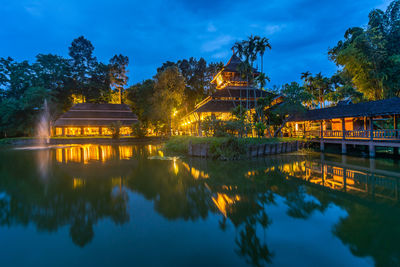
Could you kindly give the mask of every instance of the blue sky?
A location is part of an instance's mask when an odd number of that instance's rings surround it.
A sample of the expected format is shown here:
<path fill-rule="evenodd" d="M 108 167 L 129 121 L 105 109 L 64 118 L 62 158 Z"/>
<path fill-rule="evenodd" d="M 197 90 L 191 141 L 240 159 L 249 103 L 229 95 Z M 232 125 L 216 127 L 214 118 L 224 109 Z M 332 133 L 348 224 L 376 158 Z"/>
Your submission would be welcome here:
<path fill-rule="evenodd" d="M 270 39 L 272 50 L 267 52 L 264 57 L 264 70 L 271 79 L 269 86 L 282 84 L 298 80 L 301 72 L 308 70 L 314 73 L 321 72 L 325 75 L 330 75 L 335 72 L 336 66 L 328 60 L 327 49 L 334 46 L 343 36 L 346 29 L 353 26 L 364 26 L 368 20 L 368 13 L 375 8 L 385 9 L 390 2 L 389 0 L 338 0 L 334 1 L 316 0 L 258 0 L 252 1 L 220 0 L 204 0 L 200 1 L 182 0 L 157 1 L 93 0 L 3 0 L 0 6 L 0 37 L 0 57 L 10 56 L 19 61 L 26 59 L 33 60 L 38 53 L 52 53 L 67 57 L 69 44 L 75 38 L 82 35 L 91 41 L 95 48 L 94 54 L 100 61 L 107 62 L 114 54 L 121 53 L 128 56 L 130 60 L 130 84 L 152 77 L 159 66 L 167 60 L 172 61 L 192 57 L 203 57 L 208 61 L 227 61 L 231 54 L 231 48 L 235 41 L 244 39 L 251 34 L 264 36 Z"/>

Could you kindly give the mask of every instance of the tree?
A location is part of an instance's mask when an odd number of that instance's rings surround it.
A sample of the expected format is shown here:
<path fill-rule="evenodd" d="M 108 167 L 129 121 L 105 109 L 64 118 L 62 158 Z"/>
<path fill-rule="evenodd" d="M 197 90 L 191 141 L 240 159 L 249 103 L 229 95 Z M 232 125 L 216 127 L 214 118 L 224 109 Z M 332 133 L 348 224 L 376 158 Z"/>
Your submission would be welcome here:
<path fill-rule="evenodd" d="M 171 134 L 172 113 L 174 109 L 179 109 L 181 106 L 184 99 L 185 80 L 178 68 L 174 66 L 165 69 L 164 71 L 157 73 L 155 77 L 154 94 L 152 99 L 155 110 L 154 115 L 159 121 L 165 121 L 168 125 L 168 134 Z"/>
<path fill-rule="evenodd" d="M 386 12 L 376 9 L 370 12 L 368 25 L 365 29 L 358 27 L 349 28 L 345 33 L 343 41 L 339 41 L 336 46 L 329 50 L 329 55 L 330 59 L 343 68 L 351 77 L 353 83 L 357 89 L 369 100 L 376 100 L 396 96 L 400 96 L 400 78 L 398 74 L 400 71 L 400 35 L 399 31 L 400 27 L 400 0 L 394 0 L 388 7 Z"/>
<path fill-rule="evenodd" d="M 119 139 L 120 137 L 120 130 L 122 126 L 122 123 L 119 121 L 115 121 L 117 122 L 112 122 L 109 126 L 110 131 L 111 129 L 112 134 L 112 138 L 115 139 Z"/>
<path fill-rule="evenodd" d="M 127 89 L 127 104 L 131 107 L 133 111 L 138 117 L 141 122 L 147 123 L 152 122 L 153 117 L 152 116 L 153 112 L 157 112 L 156 111 L 153 106 L 153 97 L 155 89 L 155 83 L 153 79 L 149 79 L 137 84 L 132 86 Z"/>
<path fill-rule="evenodd" d="M 259 53 L 263 61 L 263 56 L 267 48 L 272 49 L 268 39 L 264 37 L 250 35 L 247 40 L 239 41 L 235 43 L 232 49 L 237 56 L 241 58 L 242 61 L 240 65 L 238 70 L 241 74 L 242 78 L 246 80 L 249 86 L 253 84 L 254 72 L 255 70 L 253 66 Z M 265 80 L 270 80 L 266 75 L 262 73 L 261 77 L 257 80 L 264 86 L 265 84 Z M 246 90 L 246 109 L 249 109 L 249 101 L 248 90 Z M 257 107 L 257 101 L 255 96 L 254 99 L 254 106 Z M 253 92 L 256 97 L 256 90 L 255 86 Z"/>
<path fill-rule="evenodd" d="M 210 83 L 213 78 L 224 66 L 222 62 L 215 63 L 211 63 L 207 65 L 207 63 L 202 57 L 198 60 L 192 57 L 191 58 L 179 60 L 175 63 L 175 62 L 168 61 L 162 64 L 162 66 L 157 69 L 158 74 L 159 73 L 172 66 L 177 67 L 180 71 L 185 79 L 186 85 L 184 94 L 185 98 L 185 103 L 183 107 L 187 113 L 194 108 L 195 104 L 203 100 L 205 96 L 212 94 L 215 90 L 215 85 Z"/>
<path fill-rule="evenodd" d="M 275 98 L 275 94 L 270 94 L 263 98 L 259 98 L 257 108 L 259 109 L 259 113 L 263 114 L 262 118 L 264 119 L 263 123 L 265 124 L 270 137 L 277 137 L 280 133 L 283 128 L 290 117 L 290 115 L 301 113 L 305 111 L 305 109 L 302 103 L 309 101 L 311 96 L 304 87 L 300 86 L 297 82 L 292 82 L 291 84 L 287 84 L 282 87 L 280 92 L 284 97 L 284 101 L 278 104 L 272 105 Z"/>
<path fill-rule="evenodd" d="M 88 93 L 88 86 L 90 75 L 95 67 L 97 61 L 93 54 L 94 47 L 90 41 L 86 39 L 82 36 L 74 39 L 69 48 L 69 55 L 71 58 L 71 67 L 72 75 L 76 92 L 81 95 L 85 98 Z"/>
<path fill-rule="evenodd" d="M 272 48 L 269 42 L 269 39 L 264 37 L 260 38 L 262 37 L 256 39 L 256 51 L 260 54 L 261 58 L 261 73 L 263 73 L 263 57 L 265 52 L 267 48 L 270 49 Z"/>
<path fill-rule="evenodd" d="M 51 54 L 38 54 L 36 57 L 36 61 L 32 67 L 34 71 L 35 75 L 34 82 L 34 86 L 41 87 L 48 89 L 53 99 L 52 103 L 50 103 L 51 112 L 56 115 L 68 109 L 72 105 L 71 98 L 72 89 L 71 69 L 68 60 L 60 56 Z"/>
<path fill-rule="evenodd" d="M 326 95 L 326 99 L 332 103 L 336 103 L 342 100 L 350 100 L 354 103 L 361 102 L 363 99 L 363 94 L 355 89 L 353 85 L 350 76 L 345 70 L 341 70 L 334 74 L 330 79 L 334 90 Z"/>
<path fill-rule="evenodd" d="M 326 99 L 325 95 L 333 91 L 332 86 L 331 80 L 327 77 L 325 77 L 320 73 L 319 73 L 314 76 L 308 71 L 301 73 L 301 79 L 305 80 L 304 81 L 304 87 L 309 93 L 314 101 L 315 106 L 319 106 L 323 108 L 325 107 L 325 103 Z M 313 101 L 311 101 L 310 104 L 313 104 Z"/>
<path fill-rule="evenodd" d="M 128 75 L 127 77 L 128 72 L 127 67 L 129 63 L 129 58 L 126 56 L 124 56 L 121 54 L 117 55 L 113 55 L 115 56 L 110 59 L 110 80 L 112 88 L 118 92 L 118 103 L 120 104 L 122 103 L 122 99 L 121 94 L 124 90 L 124 86 L 126 86 L 128 79 Z"/>
<path fill-rule="evenodd" d="M 110 81 L 109 72 L 110 66 L 103 63 L 97 62 L 94 67 L 90 74 L 90 77 L 88 81 L 86 96 L 86 101 L 93 103 L 108 103 L 112 102 L 112 94 L 110 86 Z"/>

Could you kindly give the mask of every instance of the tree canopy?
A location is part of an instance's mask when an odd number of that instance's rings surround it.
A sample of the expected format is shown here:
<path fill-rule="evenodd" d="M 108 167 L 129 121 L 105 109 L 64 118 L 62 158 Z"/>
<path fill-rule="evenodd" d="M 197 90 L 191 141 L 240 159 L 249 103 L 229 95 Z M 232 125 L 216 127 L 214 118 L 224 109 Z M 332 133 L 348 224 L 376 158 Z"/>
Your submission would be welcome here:
<path fill-rule="evenodd" d="M 345 70 L 350 76 L 352 81 L 359 92 L 363 93 L 366 99 L 371 100 L 377 100 L 396 96 L 400 96 L 400 44 L 400 0 L 394 0 L 388 7 L 386 11 L 378 9 L 372 10 L 369 15 L 369 21 L 366 28 L 356 27 L 349 28 L 345 33 L 344 40 L 339 41 L 336 46 L 329 50 L 329 58 Z"/>

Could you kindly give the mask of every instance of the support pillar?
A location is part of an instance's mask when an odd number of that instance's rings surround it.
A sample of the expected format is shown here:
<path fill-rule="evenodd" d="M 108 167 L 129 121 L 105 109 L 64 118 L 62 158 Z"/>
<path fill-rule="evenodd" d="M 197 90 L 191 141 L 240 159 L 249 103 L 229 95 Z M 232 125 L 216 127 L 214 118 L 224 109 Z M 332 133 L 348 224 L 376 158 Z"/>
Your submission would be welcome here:
<path fill-rule="evenodd" d="M 374 136 L 373 135 L 373 119 L 374 118 L 370 117 L 370 125 L 369 126 L 370 130 L 369 128 L 370 132 L 370 140 L 372 141 Z"/>
<path fill-rule="evenodd" d="M 202 136 L 201 121 L 201 113 L 199 113 L 198 116 L 198 136 L 202 137 L 200 136 Z"/>
<path fill-rule="evenodd" d="M 399 156 L 399 148 L 395 147 L 393 147 L 393 155 L 397 157 Z"/>
<path fill-rule="evenodd" d="M 325 144 L 323 140 L 321 140 L 320 143 L 320 148 L 321 152 L 324 152 L 325 148 Z"/>
<path fill-rule="evenodd" d="M 84 134 L 84 127 L 81 127 L 81 136 L 84 136 L 85 132 Z"/>
<path fill-rule="evenodd" d="M 345 125 L 345 118 L 342 118 L 342 140 L 345 140 L 345 134 L 346 130 Z M 343 146 L 342 149 L 343 151 Z"/>
<path fill-rule="evenodd" d="M 65 136 L 65 127 L 61 127 L 62 131 L 61 135 L 64 136 Z"/>
<path fill-rule="evenodd" d="M 323 125 L 324 121 L 322 120 L 320 123 L 320 137 L 322 141 L 323 138 Z"/>
<path fill-rule="evenodd" d="M 375 147 L 372 143 L 370 144 L 369 145 L 369 156 L 373 158 L 375 157 Z"/>
<path fill-rule="evenodd" d="M 343 168 L 343 189 L 345 193 L 347 191 L 346 186 L 347 188 L 347 169 L 345 168 Z"/>
<path fill-rule="evenodd" d="M 103 127 L 100 126 L 99 129 L 99 135 L 101 136 L 103 131 Z"/>
<path fill-rule="evenodd" d="M 367 131 L 368 130 L 367 123 L 367 117 L 364 117 L 364 130 Z"/>
<path fill-rule="evenodd" d="M 341 145 L 341 153 L 343 154 L 347 154 L 347 147 L 345 142 L 342 142 Z"/>

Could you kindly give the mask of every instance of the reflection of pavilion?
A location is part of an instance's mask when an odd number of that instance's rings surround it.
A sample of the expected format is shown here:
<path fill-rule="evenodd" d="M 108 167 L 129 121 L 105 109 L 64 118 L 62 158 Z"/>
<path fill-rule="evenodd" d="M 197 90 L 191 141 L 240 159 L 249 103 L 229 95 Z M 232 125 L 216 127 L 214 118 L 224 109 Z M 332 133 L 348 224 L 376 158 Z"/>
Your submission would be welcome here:
<path fill-rule="evenodd" d="M 244 179 L 248 179 L 252 177 L 262 175 L 268 180 L 269 175 L 278 172 L 283 174 L 288 180 L 299 179 L 311 185 L 363 198 L 371 197 L 377 199 L 395 201 L 399 201 L 399 183 L 400 173 L 397 172 L 342 163 L 331 161 L 319 160 L 296 156 L 278 156 L 259 161 L 249 162 L 248 166 L 244 166 L 235 173 L 239 178 L 242 174 Z M 226 173 L 229 177 L 228 170 L 225 172 L 220 169 L 213 171 L 214 170 L 200 161 L 190 161 L 190 163 L 182 163 L 194 179 L 207 178 L 206 185 L 212 193 L 212 201 L 226 218 L 229 207 L 244 200 L 240 195 L 240 184 L 232 180 L 230 184 L 228 179 L 224 179 L 225 184 L 218 183 L 220 173 Z M 230 164 L 228 168 L 233 168 Z"/>
<path fill-rule="evenodd" d="M 128 160 L 132 158 L 140 152 L 137 146 L 125 145 L 116 146 L 108 145 L 98 145 L 90 144 L 88 145 L 70 146 L 66 147 L 56 148 L 55 155 L 56 153 L 56 161 L 60 163 L 80 163 L 87 164 L 90 162 L 106 162 L 110 160 Z M 149 145 L 144 148 L 147 153 L 151 154 L 155 151 L 154 146 Z"/>
<path fill-rule="evenodd" d="M 398 201 L 398 190 L 400 174 L 397 172 L 361 167 L 349 164 L 342 164 L 337 162 L 323 161 L 306 161 L 284 164 L 279 167 L 281 171 L 291 177 L 299 178 L 312 184 L 349 194 L 365 197 L 371 196 L 377 198 Z"/>

